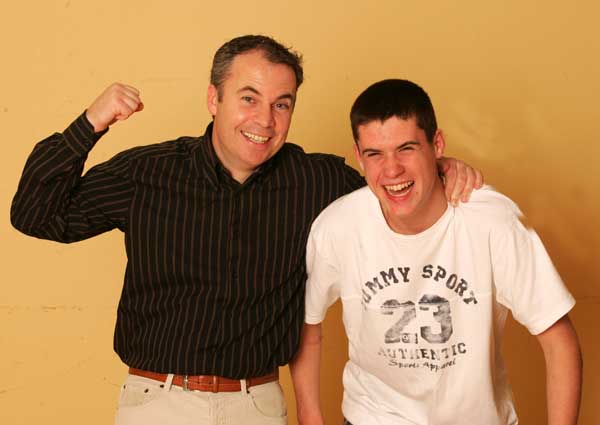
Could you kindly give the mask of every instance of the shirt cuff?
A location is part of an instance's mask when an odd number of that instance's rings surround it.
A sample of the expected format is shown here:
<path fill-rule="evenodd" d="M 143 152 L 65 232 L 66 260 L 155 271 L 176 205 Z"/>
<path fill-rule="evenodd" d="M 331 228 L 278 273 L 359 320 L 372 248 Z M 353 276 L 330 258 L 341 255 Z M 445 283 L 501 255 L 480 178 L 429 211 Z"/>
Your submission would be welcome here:
<path fill-rule="evenodd" d="M 72 151 L 81 157 L 86 156 L 96 143 L 108 130 L 108 128 L 97 133 L 94 130 L 93 126 L 86 117 L 86 111 L 85 111 L 66 128 L 63 134 L 65 141 Z"/>

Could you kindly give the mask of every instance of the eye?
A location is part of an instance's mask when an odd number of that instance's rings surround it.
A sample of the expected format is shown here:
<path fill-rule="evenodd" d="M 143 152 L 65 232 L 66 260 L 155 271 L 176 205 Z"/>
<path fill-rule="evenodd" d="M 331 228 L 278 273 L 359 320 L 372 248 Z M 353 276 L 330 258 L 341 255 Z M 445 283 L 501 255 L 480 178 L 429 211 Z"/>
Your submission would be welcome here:
<path fill-rule="evenodd" d="M 278 103 L 274 104 L 274 106 L 275 109 L 285 111 L 290 109 L 290 105 L 286 103 Z"/>
<path fill-rule="evenodd" d="M 369 158 L 378 156 L 382 153 L 378 152 L 369 152 L 365 155 Z"/>
<path fill-rule="evenodd" d="M 242 96 L 241 99 L 242 100 L 247 103 L 254 103 L 254 98 L 250 96 Z"/>

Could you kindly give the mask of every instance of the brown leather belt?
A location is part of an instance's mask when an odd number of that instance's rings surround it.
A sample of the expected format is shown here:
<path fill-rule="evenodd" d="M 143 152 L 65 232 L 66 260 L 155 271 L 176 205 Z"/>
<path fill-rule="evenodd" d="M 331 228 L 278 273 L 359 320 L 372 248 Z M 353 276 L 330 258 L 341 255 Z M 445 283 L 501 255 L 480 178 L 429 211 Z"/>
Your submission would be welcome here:
<path fill-rule="evenodd" d="M 175 375 L 171 384 L 182 387 L 185 390 L 190 390 L 210 392 L 232 392 L 241 391 L 241 384 L 240 380 L 231 379 L 219 376 L 207 375 Z M 246 379 L 246 388 L 275 381 L 277 381 L 279 376 L 278 369 L 276 369 L 269 374 L 263 376 L 250 378 Z M 135 375 L 163 382 L 167 381 L 167 374 L 163 374 L 134 368 L 129 368 L 129 373 Z"/>

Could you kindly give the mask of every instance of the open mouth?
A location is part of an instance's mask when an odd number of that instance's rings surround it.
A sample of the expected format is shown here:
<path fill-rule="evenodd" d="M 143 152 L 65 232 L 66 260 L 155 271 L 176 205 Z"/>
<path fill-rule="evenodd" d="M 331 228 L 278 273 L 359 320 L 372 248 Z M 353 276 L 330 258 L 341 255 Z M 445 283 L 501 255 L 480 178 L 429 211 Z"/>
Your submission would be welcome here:
<path fill-rule="evenodd" d="M 250 132 L 242 131 L 242 135 L 252 143 L 261 144 L 261 145 L 266 143 L 270 138 L 271 137 L 262 136 L 251 133 Z"/>
<path fill-rule="evenodd" d="M 393 196 L 402 196 L 408 193 L 413 186 L 414 185 L 414 181 L 408 181 L 406 182 L 405 182 L 393 185 L 384 185 L 384 187 L 388 194 L 389 194 Z"/>

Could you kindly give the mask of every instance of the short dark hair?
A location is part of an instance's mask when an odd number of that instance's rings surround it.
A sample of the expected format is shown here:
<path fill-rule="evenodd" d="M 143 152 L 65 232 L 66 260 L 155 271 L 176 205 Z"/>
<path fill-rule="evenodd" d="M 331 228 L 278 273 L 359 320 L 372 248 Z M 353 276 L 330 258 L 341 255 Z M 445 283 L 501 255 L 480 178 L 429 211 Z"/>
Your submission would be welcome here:
<path fill-rule="evenodd" d="M 232 62 L 236 56 L 253 51 L 261 51 L 265 54 L 266 59 L 275 64 L 283 64 L 288 66 L 294 71 L 296 82 L 296 88 L 299 88 L 303 81 L 302 55 L 292 50 L 269 37 L 261 35 L 246 35 L 234 38 L 222 45 L 216 52 L 214 56 L 211 70 L 210 81 L 217 89 L 220 95 L 222 84 L 227 77 Z"/>
<path fill-rule="evenodd" d="M 374 83 L 361 93 L 355 101 L 351 109 L 350 118 L 353 136 L 356 143 L 358 143 L 358 127 L 377 120 L 383 122 L 394 116 L 403 119 L 408 119 L 416 116 L 417 125 L 425 132 L 428 142 L 432 143 L 437 127 L 435 113 L 430 99 L 426 92 L 419 86 L 411 81 L 398 79 L 388 79 Z"/>

